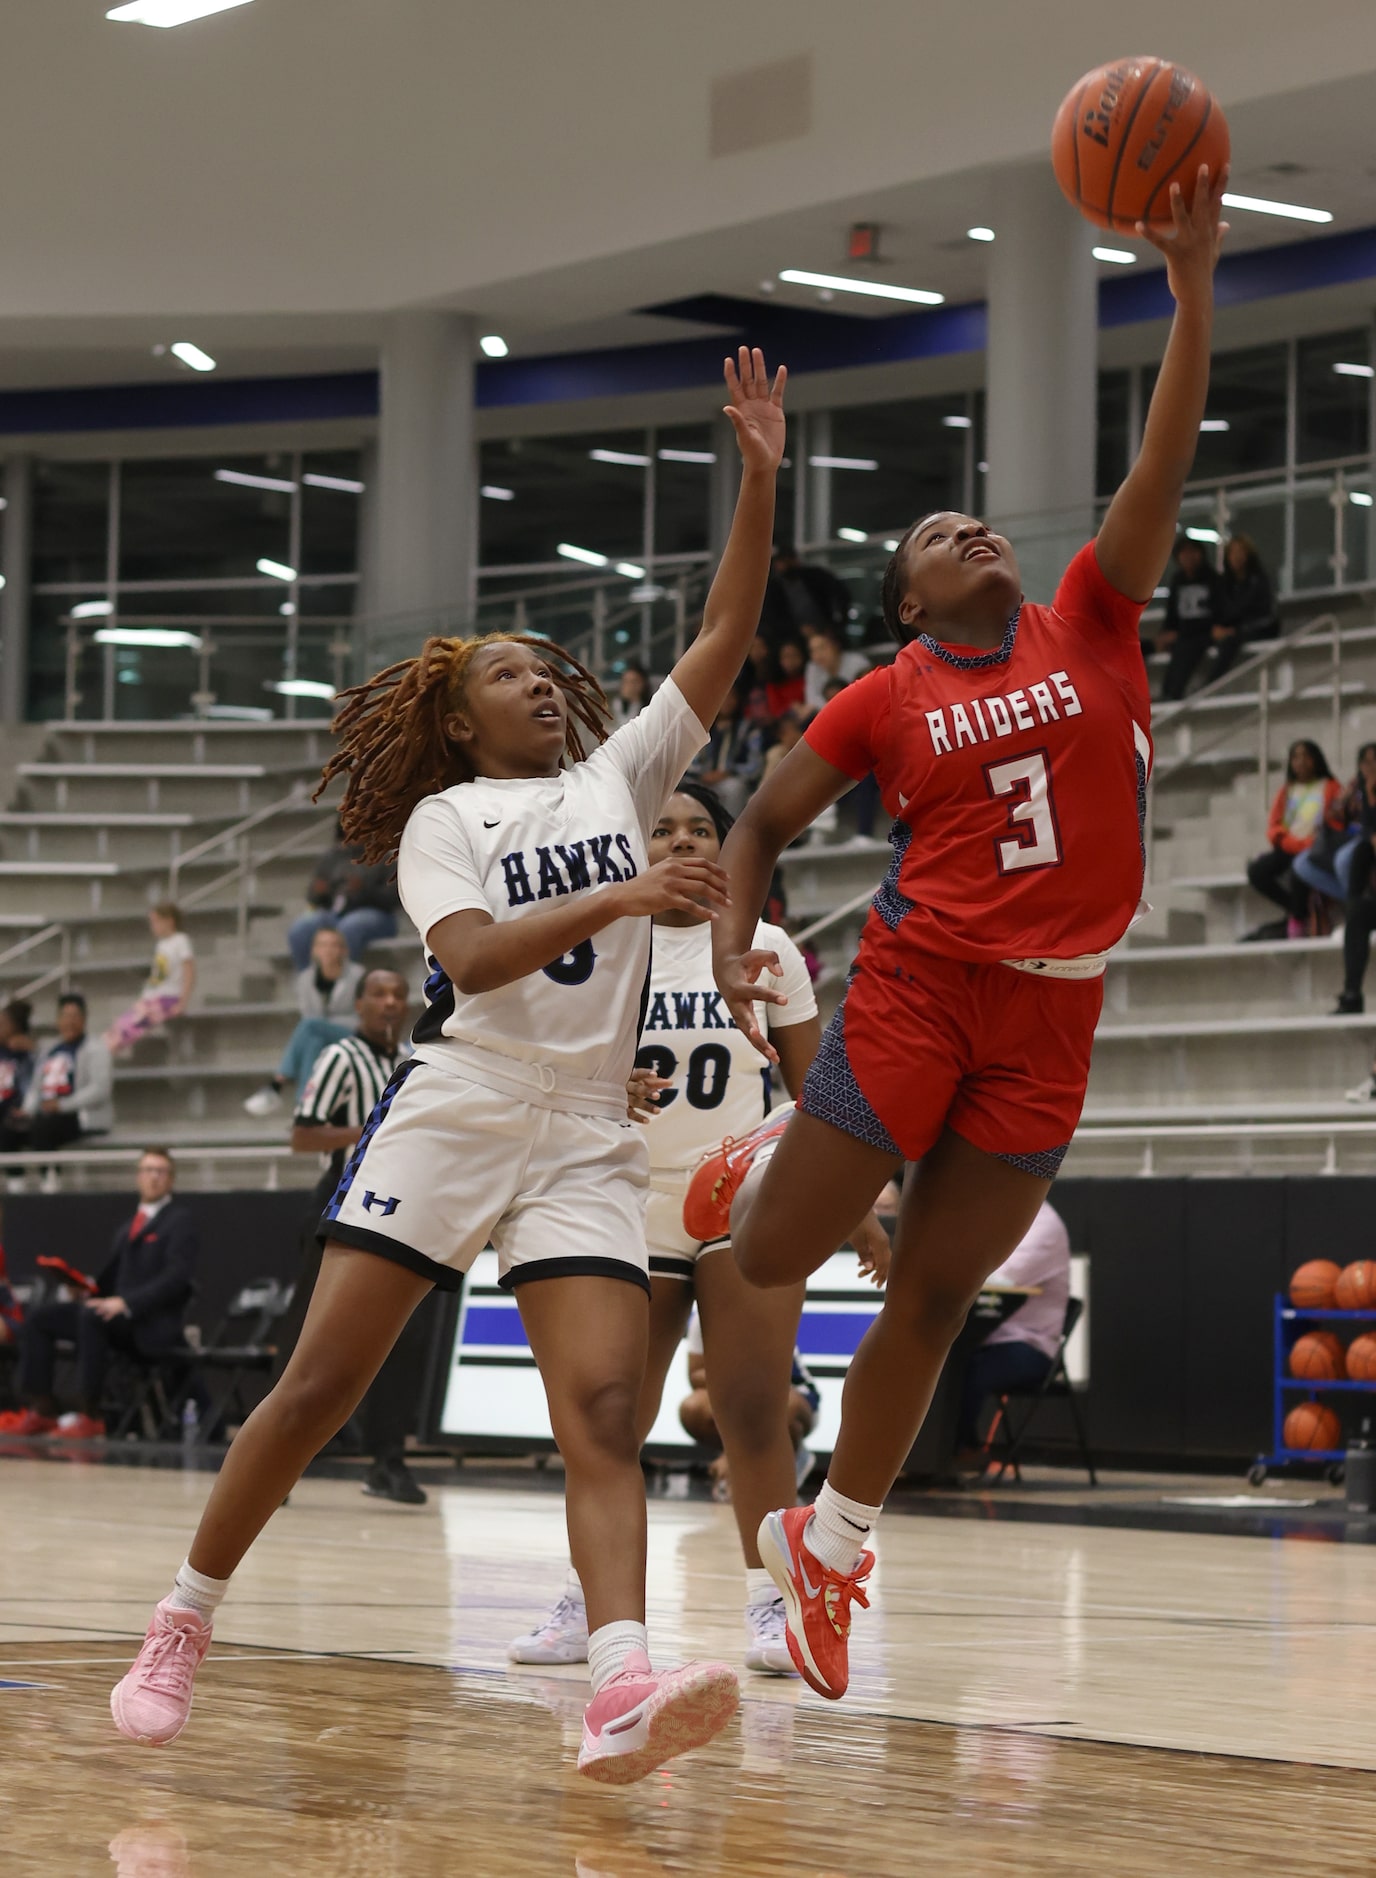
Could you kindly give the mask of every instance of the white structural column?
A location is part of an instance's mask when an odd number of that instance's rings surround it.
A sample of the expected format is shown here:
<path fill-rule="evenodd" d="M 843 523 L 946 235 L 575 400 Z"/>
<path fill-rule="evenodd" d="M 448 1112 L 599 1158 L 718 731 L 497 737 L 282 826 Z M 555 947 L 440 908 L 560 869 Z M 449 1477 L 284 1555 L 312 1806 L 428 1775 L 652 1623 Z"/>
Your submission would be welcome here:
<path fill-rule="evenodd" d="M 1017 552 L 1028 599 L 1049 601 L 1067 561 L 1092 532 L 1095 460 L 1097 349 L 1097 281 L 1092 249 L 1097 233 L 1062 197 L 1047 162 L 1010 169 L 999 178 L 996 238 L 989 251 L 986 446 L 988 463 L 986 504 L 990 520 L 1010 537 Z"/>
<path fill-rule="evenodd" d="M 376 488 L 369 518 L 373 564 L 368 571 L 370 610 L 381 615 L 435 613 L 450 631 L 467 622 L 474 596 L 477 485 L 473 393 L 475 322 L 467 316 L 432 312 L 402 312 L 389 317 L 382 348 Z"/>
<path fill-rule="evenodd" d="M 6 582 L 0 594 L 0 724 L 15 725 L 24 721 L 27 704 L 29 657 L 30 569 L 32 521 L 32 458 L 12 455 L 5 463 L 6 506 L 0 517 L 0 540 L 4 541 L 0 562 Z"/>

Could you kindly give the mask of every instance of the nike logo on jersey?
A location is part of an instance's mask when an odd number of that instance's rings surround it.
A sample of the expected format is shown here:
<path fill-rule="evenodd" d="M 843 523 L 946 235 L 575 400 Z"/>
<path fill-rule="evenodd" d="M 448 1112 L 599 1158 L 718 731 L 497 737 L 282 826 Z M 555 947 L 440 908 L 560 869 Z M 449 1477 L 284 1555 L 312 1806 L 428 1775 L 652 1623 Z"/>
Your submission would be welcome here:
<path fill-rule="evenodd" d="M 1084 708 L 1066 671 L 1051 672 L 1046 680 L 1004 694 L 953 704 L 924 713 L 934 752 L 939 755 L 1032 730 L 1037 726 L 1081 714 Z"/>
<path fill-rule="evenodd" d="M 638 870 L 626 833 L 595 835 L 565 844 L 537 845 L 532 852 L 517 850 L 500 857 L 509 906 L 514 907 L 636 877 Z"/>
<path fill-rule="evenodd" d="M 492 821 L 484 820 L 483 827 L 488 830 L 494 829 L 500 825 L 500 818 Z"/>

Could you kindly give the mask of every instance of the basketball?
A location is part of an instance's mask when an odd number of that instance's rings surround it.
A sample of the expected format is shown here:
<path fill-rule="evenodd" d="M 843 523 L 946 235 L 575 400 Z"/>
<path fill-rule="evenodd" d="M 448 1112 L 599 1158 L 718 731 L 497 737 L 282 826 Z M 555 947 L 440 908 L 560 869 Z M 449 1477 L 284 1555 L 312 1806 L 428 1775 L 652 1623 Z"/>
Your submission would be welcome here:
<path fill-rule="evenodd" d="M 1367 1332 L 1356 1338 L 1348 1348 L 1346 1354 L 1347 1373 L 1350 1380 L 1362 1382 L 1376 1382 L 1376 1333 Z"/>
<path fill-rule="evenodd" d="M 1299 1404 L 1287 1414 L 1283 1428 L 1283 1444 L 1291 1449 L 1336 1450 L 1342 1441 L 1341 1423 L 1333 1410 L 1322 1404 L 1312 1401 Z"/>
<path fill-rule="evenodd" d="M 1344 1310 L 1367 1310 L 1376 1308 L 1376 1262 L 1363 1260 L 1351 1263 L 1342 1270 L 1337 1279 L 1334 1290 L 1334 1299 L 1337 1308 Z"/>
<path fill-rule="evenodd" d="M 1290 1301 L 1297 1308 L 1311 1310 L 1334 1309 L 1334 1293 L 1341 1269 L 1334 1261 L 1315 1259 L 1302 1264 L 1293 1274 L 1289 1288 Z"/>
<path fill-rule="evenodd" d="M 1187 204 L 1191 201 L 1200 164 L 1206 164 L 1215 178 L 1230 159 L 1230 133 L 1220 106 L 1202 82 L 1184 67 L 1153 57 L 1126 57 L 1085 73 L 1065 97 L 1054 120 L 1051 147 L 1053 169 L 1063 193 L 1093 224 L 1132 234 L 1139 220 L 1159 230 L 1171 226 L 1170 184 L 1179 180 Z"/>
<path fill-rule="evenodd" d="M 1291 1374 L 1294 1378 L 1319 1382 L 1341 1380 L 1345 1377 L 1346 1365 L 1344 1348 L 1338 1337 L 1330 1331 L 1318 1331 L 1301 1336 L 1291 1349 L 1289 1362 Z"/>

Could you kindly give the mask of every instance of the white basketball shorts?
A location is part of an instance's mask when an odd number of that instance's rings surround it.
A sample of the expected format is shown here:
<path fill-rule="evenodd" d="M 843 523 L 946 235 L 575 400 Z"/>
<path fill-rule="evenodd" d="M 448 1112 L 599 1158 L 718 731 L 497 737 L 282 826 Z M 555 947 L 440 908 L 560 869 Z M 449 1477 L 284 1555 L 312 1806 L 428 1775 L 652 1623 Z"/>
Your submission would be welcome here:
<path fill-rule="evenodd" d="M 500 1284 L 507 1290 L 534 1278 L 595 1274 L 625 1278 L 649 1290 L 645 1224 L 648 1158 L 642 1132 L 629 1122 L 539 1107 L 415 1058 L 400 1064 L 370 1118 L 317 1229 L 318 1238 L 376 1252 L 452 1291 L 489 1242 L 499 1255 Z"/>
<path fill-rule="evenodd" d="M 696 1260 L 704 1253 L 729 1245 L 729 1239 L 722 1237 L 704 1243 L 692 1238 L 683 1227 L 682 1211 L 689 1176 L 685 1172 L 680 1185 L 667 1176 L 653 1176 L 646 1209 L 646 1233 L 651 1277 L 666 1277 L 692 1282 Z"/>

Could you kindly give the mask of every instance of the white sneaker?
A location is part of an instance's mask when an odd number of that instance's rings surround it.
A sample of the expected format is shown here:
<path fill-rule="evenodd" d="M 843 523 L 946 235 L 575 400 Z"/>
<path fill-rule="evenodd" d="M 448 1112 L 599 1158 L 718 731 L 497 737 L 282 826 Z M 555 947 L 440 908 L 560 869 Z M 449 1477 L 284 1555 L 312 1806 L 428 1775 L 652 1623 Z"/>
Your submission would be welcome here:
<path fill-rule="evenodd" d="M 785 1606 L 782 1597 L 777 1597 L 766 1603 L 747 1605 L 745 1611 L 747 1638 L 745 1662 L 747 1668 L 758 1673 L 789 1677 L 797 1674 L 788 1649 Z"/>
<path fill-rule="evenodd" d="M 512 1662 L 532 1664 L 568 1664 L 586 1662 L 588 1653 L 588 1633 L 586 1607 L 566 1592 L 535 1631 L 511 1641 L 507 1656 Z"/>
<path fill-rule="evenodd" d="M 262 1087 L 245 1099 L 242 1106 L 247 1113 L 256 1118 L 264 1118 L 277 1112 L 282 1106 L 282 1095 L 273 1085 L 269 1084 Z"/>
<path fill-rule="evenodd" d="M 1370 1075 L 1359 1084 L 1345 1092 L 1345 1101 L 1354 1104 L 1376 1103 L 1376 1077 Z"/>

